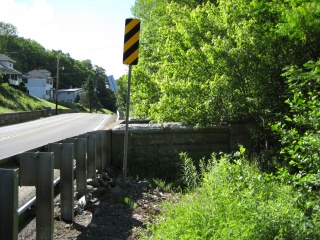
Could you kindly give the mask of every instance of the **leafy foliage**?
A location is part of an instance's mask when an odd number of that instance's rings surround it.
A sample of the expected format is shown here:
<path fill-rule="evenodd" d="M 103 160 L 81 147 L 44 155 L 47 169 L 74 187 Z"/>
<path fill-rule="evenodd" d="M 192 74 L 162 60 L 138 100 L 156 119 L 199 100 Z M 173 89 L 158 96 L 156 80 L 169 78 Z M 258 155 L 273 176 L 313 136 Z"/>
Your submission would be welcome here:
<path fill-rule="evenodd" d="M 183 152 L 181 153 L 180 154 L 180 158 L 182 161 L 182 174 L 181 179 L 182 185 L 186 185 L 183 187 L 186 188 L 188 191 L 196 189 L 201 179 L 200 178 L 202 177 L 197 170 L 197 169 L 193 162 L 193 159 L 189 157 L 187 153 Z"/>
<path fill-rule="evenodd" d="M 284 75 L 288 78 L 289 89 L 293 96 L 286 101 L 290 108 L 290 113 L 285 116 L 282 121 L 273 125 L 273 129 L 280 134 L 282 147 L 281 152 L 289 165 L 288 172 L 281 172 L 288 174 L 290 173 L 289 178 L 300 190 L 302 195 L 299 201 L 302 206 L 310 211 L 318 211 L 319 207 L 318 200 L 319 195 L 320 179 L 319 168 L 320 170 L 320 157 L 319 153 L 320 143 L 320 103 L 319 99 L 320 95 L 319 91 L 320 75 L 320 59 L 316 62 L 309 62 L 304 65 L 304 69 L 293 67 L 289 68 Z"/>
<path fill-rule="evenodd" d="M 317 239 L 320 237 L 319 224 L 319 214 L 310 219 L 305 216 L 301 210 L 297 208 L 294 200 L 296 194 L 290 186 L 273 181 L 270 181 L 270 178 L 251 165 L 249 165 L 242 155 L 238 154 L 237 160 L 229 161 L 235 157 L 230 155 L 225 155 L 218 159 L 214 154 L 206 165 L 201 186 L 194 191 L 186 195 L 182 196 L 178 203 L 170 203 L 165 205 L 163 213 L 158 218 L 158 222 L 154 227 L 152 233 L 152 239 L 262 239 Z"/>
<path fill-rule="evenodd" d="M 127 92 L 128 88 L 128 82 L 127 75 L 122 75 L 117 81 L 118 90 L 117 93 L 117 106 L 118 110 L 119 110 L 125 113 L 126 109 Z"/>
<path fill-rule="evenodd" d="M 288 109 L 284 102 L 287 97 L 287 83 L 282 75 L 284 67 L 291 65 L 301 66 L 306 62 L 319 56 L 320 27 L 319 29 L 319 0 L 306 1 L 302 0 L 285 1 L 279 0 L 270 1 L 248 0 L 199 1 L 138 0 L 133 8 L 133 14 L 142 20 L 141 42 L 139 64 L 133 71 L 133 92 L 132 99 L 138 116 L 151 118 L 151 120 L 159 122 L 177 121 L 202 126 L 211 125 L 221 121 L 245 121 L 251 125 L 252 135 L 257 151 L 270 148 L 277 144 L 273 136 L 268 124 L 279 119 L 279 115 L 286 114 Z"/>
<path fill-rule="evenodd" d="M 6 49 L 9 42 L 12 37 L 17 36 L 17 28 L 11 24 L 10 23 L 0 22 L 0 52 L 4 52 L 5 48 Z"/>
<path fill-rule="evenodd" d="M 83 88 L 85 91 L 84 96 L 83 94 L 80 100 L 80 103 L 84 106 L 88 108 L 89 108 L 90 114 L 95 108 L 96 110 L 98 109 L 97 102 L 98 99 L 97 98 L 94 84 L 93 80 L 90 78 L 89 77 L 83 86 Z"/>

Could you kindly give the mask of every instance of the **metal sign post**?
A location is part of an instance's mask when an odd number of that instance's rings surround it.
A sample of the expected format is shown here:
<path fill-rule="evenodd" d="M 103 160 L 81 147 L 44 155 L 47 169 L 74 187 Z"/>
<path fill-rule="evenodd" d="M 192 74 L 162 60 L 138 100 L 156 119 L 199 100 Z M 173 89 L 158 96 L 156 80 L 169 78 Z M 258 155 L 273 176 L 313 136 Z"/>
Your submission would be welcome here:
<path fill-rule="evenodd" d="M 132 66 L 130 65 L 129 64 L 128 82 L 127 100 L 126 111 L 125 131 L 124 148 L 123 168 L 123 177 L 124 185 L 126 185 L 126 181 L 127 165 L 127 161 L 128 143 L 128 127 L 129 117 L 130 99 L 130 94 L 131 76 Z"/>
<path fill-rule="evenodd" d="M 140 28 L 140 19 L 126 19 L 125 26 L 124 46 L 123 63 L 129 65 L 128 82 L 127 100 L 126 111 L 125 133 L 124 144 L 123 170 L 123 178 L 124 184 L 126 187 L 127 164 L 128 141 L 128 129 L 129 119 L 130 97 L 131 75 L 132 65 L 137 65 L 138 63 L 139 42 Z"/>

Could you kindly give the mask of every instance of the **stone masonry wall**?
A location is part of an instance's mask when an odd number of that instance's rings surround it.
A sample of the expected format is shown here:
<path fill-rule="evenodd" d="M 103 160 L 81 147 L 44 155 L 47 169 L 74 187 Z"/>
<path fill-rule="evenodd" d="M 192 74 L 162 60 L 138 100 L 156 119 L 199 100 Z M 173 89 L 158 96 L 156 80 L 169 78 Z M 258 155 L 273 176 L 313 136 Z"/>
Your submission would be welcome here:
<path fill-rule="evenodd" d="M 29 111 L 25 111 L 10 113 L 4 113 L 0 114 L 0 126 L 2 126 L 19 123 L 40 118 L 43 117 L 47 117 L 55 114 L 55 110 L 51 110 L 49 109 L 47 110 Z M 59 109 L 58 108 L 58 112 L 59 114 L 68 113 L 74 113 L 78 112 L 77 110 Z"/>
<path fill-rule="evenodd" d="M 151 175 L 155 177 L 163 177 L 168 178 L 176 176 L 181 164 L 179 154 L 182 152 L 187 152 L 189 156 L 195 160 L 199 160 L 203 157 L 209 157 L 214 152 L 223 152 L 227 153 L 238 150 L 238 143 L 249 149 L 251 145 L 251 140 L 247 126 L 244 124 L 234 124 L 227 126 L 219 126 L 202 129 L 195 129 L 191 126 L 187 126 L 177 123 L 171 124 L 129 124 L 127 167 L 128 174 L 135 174 L 140 176 L 145 175 Z M 122 168 L 123 163 L 123 157 L 125 125 L 123 124 L 112 129 L 112 165 Z"/>

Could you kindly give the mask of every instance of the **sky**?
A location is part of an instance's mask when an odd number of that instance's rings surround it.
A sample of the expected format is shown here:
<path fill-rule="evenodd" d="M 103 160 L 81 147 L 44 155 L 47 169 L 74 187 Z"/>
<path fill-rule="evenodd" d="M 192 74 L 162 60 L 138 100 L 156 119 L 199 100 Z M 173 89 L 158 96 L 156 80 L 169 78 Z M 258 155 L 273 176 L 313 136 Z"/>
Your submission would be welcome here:
<path fill-rule="evenodd" d="M 64 53 L 69 53 L 72 58 L 78 60 L 91 60 L 93 65 L 97 65 L 105 69 L 107 75 L 112 75 L 117 79 L 128 72 L 128 66 L 123 64 L 123 49 L 125 22 L 125 18 L 132 18 L 131 9 L 136 0 L 0 0 L 0 21 L 12 24 L 18 29 L 18 36 L 28 39 L 34 40 L 43 46 L 46 50 L 60 50 Z"/>

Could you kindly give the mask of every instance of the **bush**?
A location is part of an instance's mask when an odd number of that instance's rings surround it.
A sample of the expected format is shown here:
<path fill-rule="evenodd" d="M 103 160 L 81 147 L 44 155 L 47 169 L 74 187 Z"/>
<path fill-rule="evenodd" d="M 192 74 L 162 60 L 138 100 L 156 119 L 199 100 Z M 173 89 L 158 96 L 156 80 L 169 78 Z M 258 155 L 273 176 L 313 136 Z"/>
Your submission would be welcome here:
<path fill-rule="evenodd" d="M 201 187 L 189 194 L 183 196 L 180 202 L 176 204 L 171 203 L 164 206 L 164 211 L 159 217 L 159 222 L 153 228 L 153 239 L 259 239 L 263 240 L 272 239 L 320 239 L 320 228 L 319 220 L 306 218 L 301 210 L 296 207 L 294 202 L 295 194 L 291 187 L 270 179 L 267 175 L 260 173 L 258 169 L 250 165 L 240 156 L 238 160 L 231 160 L 233 156 L 225 155 L 219 160 L 213 155 L 209 162 L 203 166 L 204 172 Z"/>
<path fill-rule="evenodd" d="M 320 185 L 320 156 L 319 152 L 320 144 L 320 86 L 320 59 L 316 62 L 310 61 L 304 65 L 304 69 L 293 67 L 289 68 L 285 74 L 291 93 L 294 96 L 286 101 L 290 108 L 290 114 L 284 117 L 282 121 L 273 126 L 273 129 L 280 134 L 282 147 L 281 152 L 289 166 L 286 170 L 282 169 L 280 177 L 288 179 L 299 190 L 300 194 L 298 200 L 300 205 L 309 215 L 319 211 L 320 206 L 318 202 Z"/>

